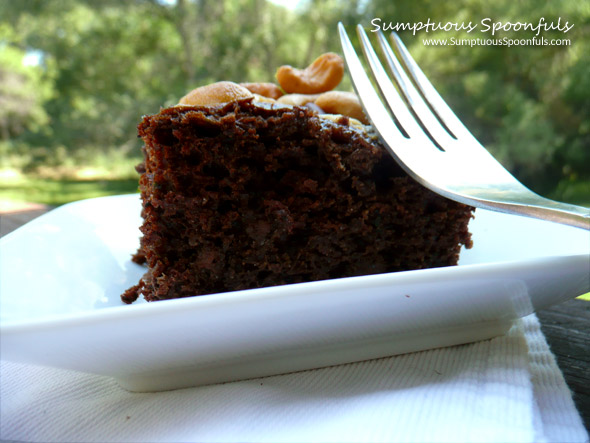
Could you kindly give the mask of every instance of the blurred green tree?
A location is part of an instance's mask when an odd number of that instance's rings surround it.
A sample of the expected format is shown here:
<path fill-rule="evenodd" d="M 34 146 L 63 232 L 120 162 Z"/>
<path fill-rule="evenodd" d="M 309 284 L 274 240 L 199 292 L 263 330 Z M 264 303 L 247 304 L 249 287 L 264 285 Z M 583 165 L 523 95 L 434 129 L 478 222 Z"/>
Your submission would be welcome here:
<path fill-rule="evenodd" d="M 23 49 L 1 42 L 8 40 L 8 34 L 11 30 L 5 27 L 0 27 L 0 36 L 5 36 L 0 42 L 0 140 L 5 142 L 11 138 L 16 137 L 27 131 L 37 131 L 48 123 L 48 116 L 44 108 L 44 103 L 52 94 L 51 83 L 43 80 L 43 71 L 35 63 L 35 54 L 27 54 Z M 31 63 L 27 63 L 27 56 L 30 56 Z"/>

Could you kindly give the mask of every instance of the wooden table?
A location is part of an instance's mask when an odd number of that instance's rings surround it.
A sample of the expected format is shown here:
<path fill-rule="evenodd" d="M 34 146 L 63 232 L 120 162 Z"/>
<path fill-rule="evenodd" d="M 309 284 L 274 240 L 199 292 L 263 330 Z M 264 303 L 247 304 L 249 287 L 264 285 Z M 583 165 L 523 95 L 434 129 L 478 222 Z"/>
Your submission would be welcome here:
<path fill-rule="evenodd" d="M 572 392 L 575 403 L 582 416 L 586 429 L 590 429 L 590 302 L 577 299 L 574 299 L 537 313 L 542 329 L 566 381 Z M 0 214 L 0 236 L 5 235 L 18 227 L 50 210 L 51 208 L 37 205 L 33 205 Z"/>

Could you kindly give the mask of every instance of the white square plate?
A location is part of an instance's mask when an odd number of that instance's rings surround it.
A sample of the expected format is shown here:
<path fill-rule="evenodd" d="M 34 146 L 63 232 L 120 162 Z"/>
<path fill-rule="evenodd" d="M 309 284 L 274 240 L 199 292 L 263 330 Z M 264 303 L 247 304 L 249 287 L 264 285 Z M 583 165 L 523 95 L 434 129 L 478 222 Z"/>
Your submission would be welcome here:
<path fill-rule="evenodd" d="M 590 291 L 590 233 L 579 229 L 477 209 L 471 228 L 475 247 L 462 252 L 460 266 L 332 280 L 211 295 L 175 300 L 125 305 L 120 301 L 120 294 L 139 280 L 145 269 L 129 261 L 139 242 L 140 202 L 137 194 L 87 200 L 65 205 L 46 214 L 0 239 L 0 349 L 2 359 L 65 368 L 115 377 L 127 390 L 152 391 L 271 375 L 487 339 L 505 332 L 514 319 Z"/>

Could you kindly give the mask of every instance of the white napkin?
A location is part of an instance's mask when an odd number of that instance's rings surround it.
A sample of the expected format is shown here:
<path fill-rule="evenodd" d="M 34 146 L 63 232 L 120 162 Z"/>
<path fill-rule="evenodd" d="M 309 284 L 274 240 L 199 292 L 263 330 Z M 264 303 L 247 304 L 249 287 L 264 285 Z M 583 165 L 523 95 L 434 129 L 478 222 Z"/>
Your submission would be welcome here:
<path fill-rule="evenodd" d="M 588 441 L 588 435 L 575 408 L 569 391 L 541 332 L 537 317 L 533 315 L 517 322 L 507 335 L 483 342 L 280 376 L 159 393 L 130 393 L 120 388 L 114 380 L 105 377 L 5 362 L 1 366 L 1 439 L 52 442 L 186 442 L 321 442 L 408 441 L 581 442 Z"/>

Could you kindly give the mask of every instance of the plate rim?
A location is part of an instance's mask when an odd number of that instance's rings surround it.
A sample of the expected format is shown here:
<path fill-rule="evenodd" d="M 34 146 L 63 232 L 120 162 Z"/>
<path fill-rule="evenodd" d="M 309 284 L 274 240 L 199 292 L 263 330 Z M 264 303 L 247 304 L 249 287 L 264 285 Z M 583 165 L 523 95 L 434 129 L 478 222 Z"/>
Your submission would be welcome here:
<path fill-rule="evenodd" d="M 573 254 L 538 257 L 521 260 L 500 261 L 485 263 L 468 264 L 348 277 L 240 290 L 209 294 L 130 305 L 112 306 L 76 312 L 38 317 L 28 320 L 0 321 L 0 331 L 1 335 L 28 332 L 61 326 L 71 326 L 120 318 L 158 315 L 181 309 L 201 309 L 201 305 L 212 306 L 230 304 L 239 299 L 239 302 L 258 301 L 263 299 L 285 297 L 285 294 L 276 293 L 287 291 L 287 296 L 311 296 L 318 291 L 335 293 L 340 289 L 354 287 L 366 287 L 367 280 L 373 285 L 411 284 L 421 278 L 429 280 L 442 276 L 444 280 L 455 280 L 459 277 L 476 278 L 482 275 L 500 275 L 507 271 L 516 272 L 520 269 L 550 266 L 554 261 L 590 259 L 590 253 L 586 254 Z"/>

